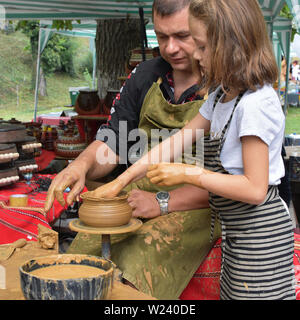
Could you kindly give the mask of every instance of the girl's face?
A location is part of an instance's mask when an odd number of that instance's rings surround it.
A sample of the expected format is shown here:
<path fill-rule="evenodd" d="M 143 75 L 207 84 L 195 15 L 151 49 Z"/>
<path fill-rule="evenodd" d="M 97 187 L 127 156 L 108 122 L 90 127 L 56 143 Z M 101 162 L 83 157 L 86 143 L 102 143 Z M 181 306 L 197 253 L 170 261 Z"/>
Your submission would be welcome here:
<path fill-rule="evenodd" d="M 207 39 L 207 28 L 204 23 L 191 15 L 189 15 L 189 27 L 191 35 L 196 45 L 196 48 L 193 55 L 193 58 L 198 61 L 199 64 L 201 68 L 205 73 L 209 73 L 210 63 L 210 59 L 211 55 L 210 52 L 210 48 Z"/>

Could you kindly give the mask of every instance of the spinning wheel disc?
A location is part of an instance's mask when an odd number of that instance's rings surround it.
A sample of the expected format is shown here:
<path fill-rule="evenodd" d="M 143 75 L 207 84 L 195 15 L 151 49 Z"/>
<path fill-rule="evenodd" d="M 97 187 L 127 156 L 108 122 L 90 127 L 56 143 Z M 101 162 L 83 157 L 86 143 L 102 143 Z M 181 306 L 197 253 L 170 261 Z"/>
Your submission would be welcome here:
<path fill-rule="evenodd" d="M 137 230 L 143 225 L 142 221 L 138 219 L 133 218 L 128 222 L 130 223 L 121 226 L 115 227 L 95 227 L 89 226 L 83 223 L 81 220 L 77 219 L 72 220 L 69 225 L 70 229 L 77 232 L 82 232 L 92 234 L 104 234 L 108 235 L 113 234 L 121 234 L 126 233 L 133 232 Z"/>

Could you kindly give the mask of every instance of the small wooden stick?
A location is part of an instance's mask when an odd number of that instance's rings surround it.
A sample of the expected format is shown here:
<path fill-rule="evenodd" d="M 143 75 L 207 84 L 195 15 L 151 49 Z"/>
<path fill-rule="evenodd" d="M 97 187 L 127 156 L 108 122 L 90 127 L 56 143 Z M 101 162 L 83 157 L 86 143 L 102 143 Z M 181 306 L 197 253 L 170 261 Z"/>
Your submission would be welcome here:
<path fill-rule="evenodd" d="M 42 214 L 42 215 L 46 217 L 46 213 L 44 209 L 44 208 L 28 207 L 14 207 L 8 206 L 2 201 L 0 201 L 0 207 L 4 209 L 11 209 L 28 210 L 38 212 Z"/>

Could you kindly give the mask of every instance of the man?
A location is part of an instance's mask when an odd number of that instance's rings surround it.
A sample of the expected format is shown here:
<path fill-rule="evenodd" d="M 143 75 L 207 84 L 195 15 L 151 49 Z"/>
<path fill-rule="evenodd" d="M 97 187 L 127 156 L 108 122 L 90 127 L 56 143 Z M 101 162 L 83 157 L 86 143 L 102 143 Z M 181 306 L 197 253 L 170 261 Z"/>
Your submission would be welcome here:
<path fill-rule="evenodd" d="M 115 101 L 108 126 L 102 126 L 98 132 L 96 139 L 84 152 L 55 178 L 50 187 L 45 209 L 49 210 L 55 197 L 63 204 L 63 192 L 67 186 L 73 186 L 67 198 L 69 205 L 83 189 L 86 177 L 92 180 L 106 175 L 116 168 L 118 163 L 123 159 L 120 151 L 126 145 L 129 150 L 128 137 L 119 131 L 119 122 L 125 120 L 128 132 L 135 128 L 143 129 L 151 140 L 151 130 L 165 128 L 171 129 L 183 127 L 198 111 L 203 101 L 198 94 L 197 79 L 192 71 L 192 56 L 195 46 L 194 42 L 190 35 L 188 25 L 188 10 L 189 0 L 155 0 L 153 4 L 153 22 L 159 45 L 161 57 L 140 64 L 132 73 L 121 90 L 120 95 Z M 207 193 L 192 186 L 182 186 L 174 190 L 169 189 L 161 193 L 162 188 L 153 185 L 146 178 L 133 184 L 126 190 L 131 192 L 128 201 L 133 210 L 133 217 L 140 217 L 150 219 L 144 221 L 144 225 L 136 232 L 124 239 L 112 241 L 112 259 L 123 272 L 123 277 L 139 289 L 160 299 L 177 299 L 214 243 L 209 241 L 210 235 L 210 212 L 208 208 Z M 69 252 L 96 254 L 100 254 L 100 236 L 78 234 L 70 247 Z M 99 165 L 96 154 L 99 150 L 104 154 L 110 153 L 110 163 Z M 113 130 L 118 145 L 110 144 L 110 139 L 106 140 Z M 215 239 L 220 235 L 215 229 Z M 201 210 L 192 209 L 206 208 Z"/>

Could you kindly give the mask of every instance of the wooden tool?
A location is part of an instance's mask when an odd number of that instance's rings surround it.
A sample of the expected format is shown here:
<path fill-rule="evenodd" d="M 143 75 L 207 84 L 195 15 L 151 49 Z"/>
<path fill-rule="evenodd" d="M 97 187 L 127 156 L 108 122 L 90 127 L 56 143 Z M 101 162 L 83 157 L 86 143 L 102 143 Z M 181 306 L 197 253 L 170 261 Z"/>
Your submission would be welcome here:
<path fill-rule="evenodd" d="M 9 245 L 5 246 L 7 247 L 3 246 L 4 247 L 0 249 L 0 261 L 3 261 L 9 259 L 9 258 L 14 252 L 16 248 L 20 248 L 24 247 L 27 242 L 25 239 L 19 239 Z"/>
<path fill-rule="evenodd" d="M 11 209 L 26 210 L 38 212 L 45 216 L 46 216 L 46 212 L 45 212 L 44 208 L 30 207 L 14 207 L 8 206 L 2 201 L 0 201 L 0 208 L 7 209 Z"/>

